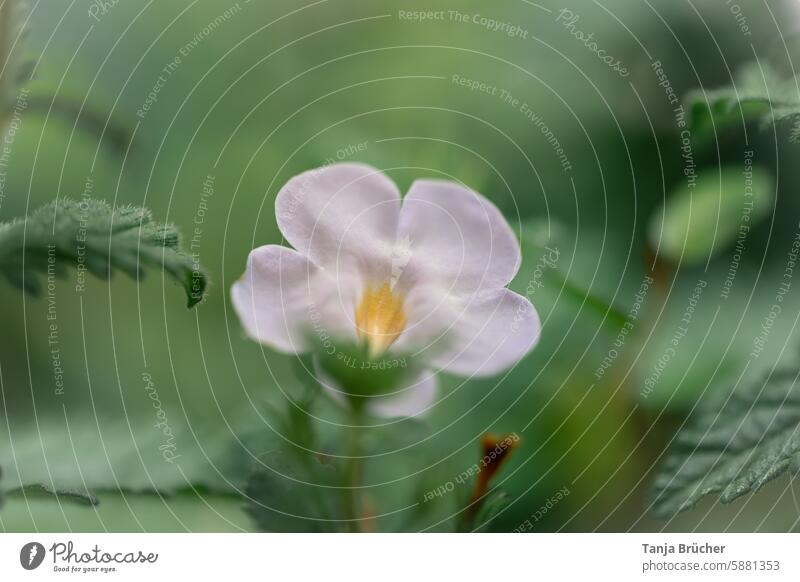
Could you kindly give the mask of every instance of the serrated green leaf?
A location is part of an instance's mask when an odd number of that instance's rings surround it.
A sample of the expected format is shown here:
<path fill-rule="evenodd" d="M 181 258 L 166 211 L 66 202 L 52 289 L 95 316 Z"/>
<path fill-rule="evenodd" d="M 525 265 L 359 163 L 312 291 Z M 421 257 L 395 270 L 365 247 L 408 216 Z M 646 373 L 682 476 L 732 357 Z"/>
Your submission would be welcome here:
<path fill-rule="evenodd" d="M 132 277 L 141 278 L 147 268 L 161 268 L 184 286 L 190 308 L 203 300 L 207 286 L 207 275 L 192 258 L 180 250 L 179 235 L 175 226 L 154 223 L 148 210 L 138 207 L 128 206 L 113 208 L 103 201 L 92 199 L 76 200 L 63 199 L 44 206 L 25 219 L 0 226 L 0 272 L 12 284 L 32 293 L 37 293 L 41 287 L 40 276 L 47 274 L 60 275 L 65 272 L 63 262 L 77 269 L 88 271 L 99 277 L 109 277 L 118 269 Z"/>
<path fill-rule="evenodd" d="M 242 508 L 242 500 L 239 496 L 213 494 L 200 490 L 181 490 L 173 495 L 158 494 L 153 492 L 133 493 L 126 491 L 97 491 L 97 505 L 90 506 L 78 503 L 64 503 L 62 499 L 50 495 L 8 496 L 5 509 L 0 513 L 0 532 L 92 532 L 105 531 L 128 532 L 241 532 L 250 530 L 249 521 Z"/>
<path fill-rule="evenodd" d="M 771 374 L 762 382 L 756 382 L 738 391 L 722 404 L 717 400 L 703 404 L 684 429 L 678 433 L 666 459 L 658 471 L 652 490 L 652 512 L 657 516 L 666 517 L 691 508 L 705 495 L 718 493 L 723 503 L 728 503 L 743 495 L 756 491 L 768 482 L 784 473 L 790 466 L 792 459 L 800 450 L 800 388 L 797 381 L 800 371 L 781 371 Z"/>
<path fill-rule="evenodd" d="M 194 442 L 191 429 L 177 418 L 169 420 L 170 430 L 175 436 L 175 458 L 167 457 L 164 450 L 169 442 L 162 431 L 153 425 L 159 420 L 154 417 L 136 416 L 133 411 L 129 418 L 106 418 L 100 427 L 91 415 L 76 413 L 70 416 L 42 415 L 36 427 L 10 422 L 10 427 L 0 422 L 3 431 L 10 430 L 14 437 L 9 446 L 0 447 L 0 461 L 5 469 L 0 487 L 7 492 L 37 485 L 49 491 L 72 492 L 90 497 L 91 492 L 119 487 L 133 492 L 158 490 L 161 494 L 172 494 L 191 485 L 215 492 L 228 493 L 243 485 L 249 466 L 248 455 L 226 429 L 212 426 L 195 425 L 193 429 L 204 436 L 202 443 Z M 255 447 L 258 440 L 239 425 L 238 439 Z"/>
<path fill-rule="evenodd" d="M 97 496 L 92 492 L 84 489 L 77 489 L 61 490 L 50 488 L 40 484 L 20 487 L 7 492 L 7 498 L 14 498 L 32 499 L 43 498 L 54 498 L 60 501 L 70 501 L 87 506 L 93 506 L 98 504 Z"/>
<path fill-rule="evenodd" d="M 696 90 L 689 93 L 686 99 L 690 126 L 696 134 L 706 134 L 715 130 L 718 132 L 727 126 L 753 120 L 765 124 L 796 121 L 800 115 L 800 95 L 797 78 L 783 78 L 767 63 L 754 61 L 743 66 L 737 74 L 735 85 L 708 91 Z M 791 141 L 796 142 L 800 136 L 800 132 L 796 126 L 791 133 Z"/>
<path fill-rule="evenodd" d="M 755 166 L 747 177 L 739 166 L 732 166 L 698 176 L 694 188 L 689 190 L 683 182 L 670 196 L 663 207 L 652 216 L 648 229 L 649 243 L 664 258 L 676 263 L 691 264 L 700 264 L 717 255 L 732 245 L 741 232 L 745 234 L 768 215 L 773 204 L 774 182 L 770 173 L 762 168 Z"/>

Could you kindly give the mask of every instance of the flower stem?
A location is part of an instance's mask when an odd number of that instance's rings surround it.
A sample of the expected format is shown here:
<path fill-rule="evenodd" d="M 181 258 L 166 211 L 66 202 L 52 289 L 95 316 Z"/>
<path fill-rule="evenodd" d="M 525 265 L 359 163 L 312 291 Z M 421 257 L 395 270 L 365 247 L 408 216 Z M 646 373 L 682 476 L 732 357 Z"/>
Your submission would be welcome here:
<path fill-rule="evenodd" d="M 348 433 L 348 457 L 346 471 L 346 485 L 345 489 L 347 514 L 349 519 L 348 530 L 352 532 L 360 532 L 362 515 L 361 488 L 362 471 L 360 442 L 361 438 L 363 418 L 360 407 L 351 404 L 350 411 Z"/>

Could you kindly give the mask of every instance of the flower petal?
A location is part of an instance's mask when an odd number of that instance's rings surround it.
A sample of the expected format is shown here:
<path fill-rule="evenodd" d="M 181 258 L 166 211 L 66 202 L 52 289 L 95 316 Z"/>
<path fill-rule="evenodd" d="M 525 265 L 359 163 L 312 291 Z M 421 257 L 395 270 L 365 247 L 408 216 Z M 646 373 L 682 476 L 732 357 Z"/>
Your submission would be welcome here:
<path fill-rule="evenodd" d="M 245 273 L 231 288 L 232 303 L 248 335 L 255 340 L 286 353 L 299 353 L 310 349 L 308 334 L 309 326 L 309 305 L 312 305 L 310 281 L 318 274 L 318 268 L 306 257 L 291 249 L 275 245 L 268 245 L 254 249 L 249 256 Z"/>
<path fill-rule="evenodd" d="M 405 298 L 406 327 L 392 347 L 393 352 L 417 355 L 423 354 L 429 359 L 434 353 L 441 353 L 443 344 L 448 332 L 453 326 L 463 311 L 463 302 L 449 296 L 445 289 L 440 285 L 432 285 L 418 284 L 410 289 Z"/>
<path fill-rule="evenodd" d="M 452 293 L 464 295 L 483 289 L 499 289 L 508 284 L 518 271 L 521 259 L 519 243 L 505 218 L 494 205 L 478 193 L 452 182 L 431 180 L 419 180 L 413 183 L 403 202 L 398 230 L 398 240 L 410 246 L 408 264 L 404 266 L 398 280 L 403 287 L 410 288 L 422 282 L 437 281 Z"/>
<path fill-rule="evenodd" d="M 432 352 L 432 363 L 446 371 L 465 376 L 490 376 L 500 373 L 513 365 L 530 351 L 539 339 L 541 328 L 539 317 L 533 305 L 525 298 L 507 289 L 477 295 L 462 307 L 460 316 L 455 320 L 443 341 L 444 350 Z"/>
<path fill-rule="evenodd" d="M 306 172 L 291 179 L 279 192 L 276 201 L 276 217 L 279 228 L 288 242 L 296 249 L 320 266 L 332 268 L 343 254 L 346 259 L 355 258 L 369 267 L 383 263 L 380 259 L 390 253 L 395 240 L 400 209 L 400 194 L 395 184 L 379 170 L 364 164 L 345 163 L 328 166 Z"/>
<path fill-rule="evenodd" d="M 426 414 L 436 402 L 436 393 L 437 383 L 434 373 L 429 370 L 424 370 L 412 383 L 390 395 L 371 399 L 367 406 L 368 411 L 374 415 L 385 418 L 408 417 L 414 417 Z"/>

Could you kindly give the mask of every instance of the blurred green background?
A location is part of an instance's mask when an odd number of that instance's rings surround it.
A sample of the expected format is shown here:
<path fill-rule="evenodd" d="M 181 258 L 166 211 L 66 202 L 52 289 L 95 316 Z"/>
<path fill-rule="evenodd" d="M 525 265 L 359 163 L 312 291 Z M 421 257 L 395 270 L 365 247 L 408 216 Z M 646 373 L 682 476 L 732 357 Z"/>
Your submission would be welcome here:
<path fill-rule="evenodd" d="M 80 197 L 90 177 L 94 195 L 115 204 L 147 205 L 159 220 L 175 222 L 188 242 L 198 227 L 195 251 L 212 278 L 209 298 L 192 312 L 184 308 L 181 288 L 154 271 L 143 280 L 89 281 L 86 291 L 76 292 L 74 278 L 59 281 L 56 293 L 58 344 L 49 343 L 48 303 L 0 284 L 0 464 L 4 491 L 31 484 L 98 493 L 96 507 L 44 494 L 11 494 L 0 512 L 0 530 L 236 531 L 257 529 L 243 510 L 242 489 L 254 460 L 288 436 L 273 414 L 305 382 L 294 361 L 245 339 L 227 293 L 253 247 L 282 241 L 272 212 L 276 192 L 291 176 L 334 159 L 360 160 L 384 169 L 405 189 L 418 176 L 448 177 L 462 181 L 496 202 L 522 239 L 524 263 L 513 288 L 528 291 L 545 245 L 559 249 L 558 268 L 544 268 L 544 286 L 529 294 L 544 322 L 541 345 L 506 376 L 470 381 L 440 376 L 442 401 L 428 419 L 399 421 L 367 432 L 366 494 L 380 515 L 377 530 L 447 529 L 439 520 L 450 510 L 420 504 L 424 492 L 452 479 L 479 459 L 479 439 L 484 432 L 518 433 L 522 441 L 497 481 L 514 500 L 491 527 L 501 532 L 516 529 L 564 487 L 571 492 L 534 523 L 533 531 L 726 530 L 786 531 L 796 526 L 798 503 L 789 478 L 778 479 L 757 495 L 724 507 L 710 500 L 669 521 L 648 518 L 646 492 L 659 457 L 677 427 L 699 400 L 794 355 L 793 330 L 800 298 L 791 292 L 756 364 L 742 367 L 773 301 L 799 221 L 797 146 L 788 142 L 787 128 L 738 123 L 694 139 L 693 155 L 699 175 L 718 176 L 720 166 L 742 167 L 746 148 L 778 185 L 763 221 L 749 235 L 729 299 L 719 299 L 733 252 L 732 244 L 706 262 L 661 265 L 632 333 L 605 375 L 594 374 L 618 337 L 619 323 L 597 305 L 608 304 L 627 314 L 650 264 L 648 228 L 666 197 L 685 183 L 680 131 L 652 63 L 659 60 L 675 93 L 728 86 L 739 66 L 757 57 L 788 73 L 800 14 L 795 2 L 739 1 L 750 35 L 724 2 L 651 1 L 487 2 L 227 1 L 162 2 L 125 0 L 101 10 L 96 2 L 42 0 L 31 9 L 24 49 L 33 69 L 28 105 L 12 147 L 0 218 L 9 221 L 56 197 Z M 699 279 L 708 282 L 686 337 L 646 398 L 640 391 L 677 327 Z M 616 74 L 556 19 L 564 6 L 580 17 L 575 25 L 627 66 L 629 76 Z M 149 373 L 175 436 L 177 462 L 166 463 L 143 373 Z M 325 451 L 340 454 L 342 412 L 321 400 L 314 409 Z M 526 33 L 510 36 L 475 23 L 449 20 L 449 9 L 517 25 Z M 454 75 L 506 91 L 517 103 L 453 82 Z M 418 22 L 401 18 L 398 11 L 445 10 L 445 20 Z M 65 390 L 56 394 L 52 349 L 63 363 Z M 520 110 L 523 102 L 542 119 L 538 126 Z M 553 138 L 563 147 L 569 170 L 554 150 Z M 202 190 L 211 176 L 213 196 Z"/>

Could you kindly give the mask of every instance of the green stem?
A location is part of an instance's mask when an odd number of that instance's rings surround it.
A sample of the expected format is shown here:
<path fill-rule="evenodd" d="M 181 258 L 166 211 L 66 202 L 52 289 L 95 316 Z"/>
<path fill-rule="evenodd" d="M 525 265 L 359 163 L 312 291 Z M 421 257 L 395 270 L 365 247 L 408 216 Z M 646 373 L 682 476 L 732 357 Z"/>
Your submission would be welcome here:
<path fill-rule="evenodd" d="M 351 403 L 349 419 L 348 436 L 348 458 L 346 470 L 346 485 L 345 489 L 347 514 L 349 519 L 348 528 L 350 532 L 360 532 L 362 515 L 361 490 L 362 469 L 360 444 L 363 418 L 360 408 Z"/>

